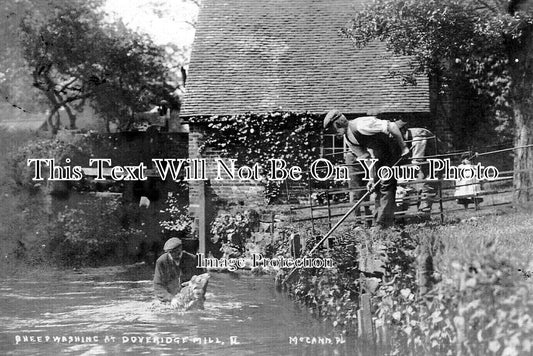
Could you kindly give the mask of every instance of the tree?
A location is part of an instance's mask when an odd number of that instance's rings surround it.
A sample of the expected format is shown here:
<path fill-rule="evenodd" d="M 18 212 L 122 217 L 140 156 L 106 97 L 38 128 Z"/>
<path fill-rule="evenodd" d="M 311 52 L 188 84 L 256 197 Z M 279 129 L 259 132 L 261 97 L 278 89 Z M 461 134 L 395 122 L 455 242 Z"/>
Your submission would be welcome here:
<path fill-rule="evenodd" d="M 445 83 L 460 76 L 469 82 L 479 95 L 488 98 L 493 111 L 503 117 L 507 112 L 514 125 L 514 142 L 516 147 L 514 159 L 514 201 L 521 204 L 530 201 L 533 195 L 533 142 L 533 0 L 424 0 L 375 0 L 356 13 L 350 26 L 342 31 L 359 46 L 365 46 L 369 41 L 377 39 L 384 41 L 395 54 L 408 55 L 414 57 L 414 73 L 424 73 Z"/>
<path fill-rule="evenodd" d="M 24 60 L 18 36 L 20 23 L 22 19 L 30 13 L 37 19 L 43 19 L 53 12 L 52 3 L 34 0 L 21 0 L 17 1 L 7 0 L 0 0 L 0 12 L 3 14 L 2 19 L 2 26 L 0 26 L 0 42 L 3 44 L 0 47 L 0 90 L 3 100 L 14 106 L 21 108 L 25 111 L 39 111 L 42 107 L 43 101 L 37 89 L 32 87 L 31 71 Z M 69 0 L 56 0 L 53 5 L 54 8 L 62 5 L 63 2 Z"/>
<path fill-rule="evenodd" d="M 21 25 L 21 41 L 24 57 L 32 71 L 33 85 L 43 93 L 47 100 L 50 108 L 46 123 L 53 133 L 58 130 L 58 122 L 52 119 L 59 109 L 64 108 L 70 120 L 70 128 L 76 128 L 76 117 L 73 110 L 81 110 L 86 101 L 107 121 L 118 121 L 120 125 L 129 120 L 134 112 L 146 110 L 149 104 L 165 99 L 176 106 L 176 100 L 171 94 L 173 88 L 165 84 L 167 69 L 164 64 L 164 52 L 162 48 L 153 44 L 149 37 L 130 31 L 121 22 L 110 24 L 104 22 L 104 14 L 98 10 L 99 2 L 74 1 L 66 3 L 55 9 L 54 13 L 43 21 L 31 15 L 24 18 Z"/>

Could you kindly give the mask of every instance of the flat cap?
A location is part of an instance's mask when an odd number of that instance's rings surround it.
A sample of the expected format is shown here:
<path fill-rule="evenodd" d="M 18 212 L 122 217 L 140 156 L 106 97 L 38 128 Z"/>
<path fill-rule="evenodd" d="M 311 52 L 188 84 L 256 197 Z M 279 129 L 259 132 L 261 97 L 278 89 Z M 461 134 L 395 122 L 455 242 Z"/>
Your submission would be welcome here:
<path fill-rule="evenodd" d="M 174 249 L 182 245 L 182 241 L 178 238 L 171 238 L 166 241 L 166 242 L 163 249 L 165 250 L 163 251 L 169 251 Z"/>
<path fill-rule="evenodd" d="M 323 126 L 325 128 L 329 127 L 333 122 L 344 116 L 341 112 L 335 109 L 331 110 L 326 114 L 326 115 L 324 119 Z"/>

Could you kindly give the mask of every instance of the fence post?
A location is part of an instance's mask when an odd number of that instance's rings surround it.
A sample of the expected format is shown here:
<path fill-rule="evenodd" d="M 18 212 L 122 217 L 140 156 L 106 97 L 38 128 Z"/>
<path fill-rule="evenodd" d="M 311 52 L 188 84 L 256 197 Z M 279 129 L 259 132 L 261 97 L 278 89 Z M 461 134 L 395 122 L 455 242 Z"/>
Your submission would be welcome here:
<path fill-rule="evenodd" d="M 312 226 L 312 234 L 315 235 L 315 230 L 313 212 L 312 191 L 311 182 L 311 177 L 309 173 L 308 178 L 309 196 L 310 213 Z"/>
<path fill-rule="evenodd" d="M 416 264 L 417 274 L 417 281 L 419 292 L 419 296 L 423 296 L 425 294 L 431 289 L 433 280 L 432 278 L 434 269 L 433 264 L 433 257 L 431 253 L 431 242 L 430 238 L 422 238 L 419 241 L 418 251 Z"/>
<path fill-rule="evenodd" d="M 290 204 L 291 200 L 290 199 L 290 194 L 288 184 L 288 179 L 286 179 L 285 182 L 285 186 L 287 199 L 287 203 Z"/>
<path fill-rule="evenodd" d="M 442 186 L 442 179 L 439 178 L 438 188 L 439 190 L 439 206 L 440 212 L 441 224 L 444 224 L 444 216 L 443 205 Z"/>
<path fill-rule="evenodd" d="M 202 180 L 199 183 L 199 208 L 198 212 L 199 226 L 199 250 L 198 252 L 205 255 L 206 253 L 206 246 L 208 229 L 207 214 L 207 208 L 206 199 L 207 201 L 206 192 L 206 182 Z"/>
<path fill-rule="evenodd" d="M 299 234 L 292 234 L 290 238 L 291 243 L 292 257 L 295 258 L 299 258 L 301 254 L 302 246 L 300 236 Z"/>
<path fill-rule="evenodd" d="M 331 206 L 330 201 L 329 190 L 330 189 L 326 188 L 326 197 L 327 201 L 328 217 L 328 226 L 330 230 L 331 228 Z"/>
<path fill-rule="evenodd" d="M 271 212 L 271 226 L 270 230 L 271 240 L 271 245 L 273 245 L 274 241 L 274 237 L 275 219 L 275 213 L 273 212 Z"/>
<path fill-rule="evenodd" d="M 370 294 L 366 289 L 366 281 L 365 272 L 374 272 L 374 257 L 367 244 L 361 244 L 359 248 L 359 259 L 358 263 L 360 272 L 359 280 L 359 284 L 361 292 L 360 297 L 360 307 L 357 312 L 358 322 L 358 336 L 365 342 L 373 343 L 373 325 L 370 300 Z"/>
<path fill-rule="evenodd" d="M 360 297 L 360 308 L 357 313 L 358 315 L 359 325 L 358 336 L 366 342 L 373 342 L 373 325 L 371 313 L 370 299 L 370 295 L 367 293 L 363 293 Z"/>

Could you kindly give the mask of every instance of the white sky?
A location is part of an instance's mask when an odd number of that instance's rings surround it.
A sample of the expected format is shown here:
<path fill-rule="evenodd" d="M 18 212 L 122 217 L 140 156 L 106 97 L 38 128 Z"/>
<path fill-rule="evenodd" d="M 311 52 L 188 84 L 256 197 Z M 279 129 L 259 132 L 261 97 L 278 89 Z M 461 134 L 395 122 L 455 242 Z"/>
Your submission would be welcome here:
<path fill-rule="evenodd" d="M 189 49 L 185 55 L 186 62 L 188 62 L 191 46 L 194 39 L 194 24 L 196 20 L 199 8 L 195 1 L 185 0 L 107 0 L 104 6 L 104 10 L 109 13 L 122 18 L 123 22 L 133 30 L 149 34 L 156 44 L 163 45 L 170 43 L 174 44 L 180 47 L 184 46 L 189 47 Z"/>

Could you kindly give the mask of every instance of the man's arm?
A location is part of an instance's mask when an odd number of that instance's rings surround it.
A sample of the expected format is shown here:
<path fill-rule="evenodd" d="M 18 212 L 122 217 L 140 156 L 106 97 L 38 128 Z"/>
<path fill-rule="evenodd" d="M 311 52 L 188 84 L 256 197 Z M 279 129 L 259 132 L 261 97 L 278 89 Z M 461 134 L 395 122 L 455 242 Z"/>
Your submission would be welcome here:
<path fill-rule="evenodd" d="M 180 263 L 182 274 L 181 279 L 182 283 L 185 282 L 189 281 L 192 277 L 194 275 L 201 274 L 202 272 L 201 270 L 197 268 L 197 260 L 196 256 L 189 255 L 184 253 L 181 259 Z"/>

